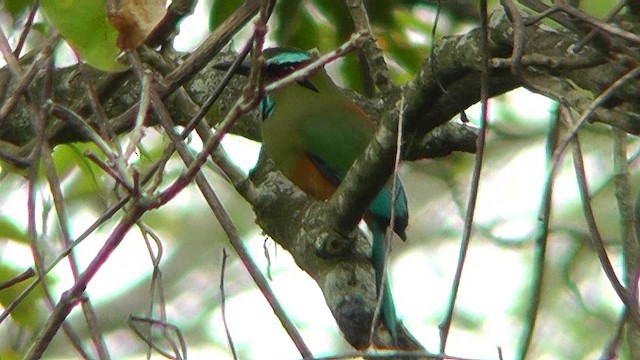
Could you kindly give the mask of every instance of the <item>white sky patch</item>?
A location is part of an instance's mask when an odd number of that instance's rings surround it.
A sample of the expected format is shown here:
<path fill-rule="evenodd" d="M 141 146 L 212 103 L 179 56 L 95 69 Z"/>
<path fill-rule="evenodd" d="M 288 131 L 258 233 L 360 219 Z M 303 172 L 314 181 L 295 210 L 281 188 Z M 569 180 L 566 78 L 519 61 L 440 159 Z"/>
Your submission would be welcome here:
<path fill-rule="evenodd" d="M 474 246 L 470 249 L 465 265 L 456 310 L 478 319 L 487 331 L 479 332 L 469 332 L 457 324 L 454 316 L 448 349 L 456 349 L 455 355 L 477 358 L 492 358 L 495 354 L 495 345 L 499 343 L 510 345 L 512 334 L 517 331 L 508 313 L 517 301 L 518 292 L 513 289 L 519 289 L 527 275 L 527 268 L 518 252 L 483 243 L 482 246 Z M 396 305 L 400 318 L 413 334 L 418 339 L 431 351 L 437 352 L 439 343 L 438 324 L 443 320 L 455 271 L 459 248 L 455 243 L 449 242 L 443 246 L 429 251 L 414 251 L 395 258 L 392 264 L 392 284 Z M 464 353 L 457 352 L 464 348 Z"/>
<path fill-rule="evenodd" d="M 298 269 L 289 253 L 279 248 L 274 252 L 272 242 L 269 247 L 271 256 L 271 270 L 272 280 L 269 284 L 287 313 L 294 321 L 307 345 L 316 356 L 335 354 L 336 339 L 339 339 L 337 325 L 329 310 L 317 285 L 306 273 Z M 228 324 L 237 349 L 244 351 L 247 358 L 273 359 L 295 359 L 301 356 L 282 327 L 261 292 L 255 288 L 235 294 L 227 292 L 226 313 Z M 264 272 L 268 264 L 263 251 L 264 236 L 258 234 L 246 243 L 254 260 Z M 211 318 L 210 335 L 218 343 L 226 343 L 226 337 L 222 323 L 221 310 L 217 309 Z"/>
<path fill-rule="evenodd" d="M 221 141 L 227 153 L 234 163 L 238 166 L 247 174 L 255 165 L 258 159 L 261 144 L 239 136 L 229 134 Z"/>
<path fill-rule="evenodd" d="M 522 118 L 529 122 L 533 121 L 538 122 L 542 121 L 546 123 L 549 116 L 549 112 L 554 103 L 555 102 L 548 98 L 538 94 L 533 93 L 526 89 L 520 87 L 509 92 L 504 95 L 512 109 L 514 111 Z"/>
<path fill-rule="evenodd" d="M 188 51 L 196 47 L 208 34 L 209 15 L 208 10 L 210 5 L 208 1 L 198 1 L 194 12 L 180 23 L 180 31 L 175 39 L 174 46 L 177 51 Z"/>
<path fill-rule="evenodd" d="M 480 223 L 488 222 L 496 219 L 509 220 L 525 217 L 529 218 L 538 211 L 540 204 L 542 191 L 545 175 L 544 147 L 540 143 L 539 146 L 531 146 L 513 155 L 513 158 L 497 170 L 492 169 L 491 173 L 484 176 L 481 180 L 476 211 L 476 221 Z"/>

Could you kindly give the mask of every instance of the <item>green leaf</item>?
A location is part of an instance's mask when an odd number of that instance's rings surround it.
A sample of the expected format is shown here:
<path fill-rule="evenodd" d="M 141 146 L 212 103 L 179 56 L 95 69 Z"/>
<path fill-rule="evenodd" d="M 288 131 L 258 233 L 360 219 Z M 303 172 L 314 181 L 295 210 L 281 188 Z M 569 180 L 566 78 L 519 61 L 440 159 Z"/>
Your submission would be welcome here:
<path fill-rule="evenodd" d="M 17 19 L 21 17 L 33 4 L 33 0 L 4 0 L 2 2 L 3 8 L 10 13 L 13 19 Z"/>
<path fill-rule="evenodd" d="M 220 24 L 230 15 L 243 4 L 243 0 L 215 0 L 211 6 L 209 14 L 209 30 L 212 31 Z"/>
<path fill-rule="evenodd" d="M 316 0 L 314 4 L 330 22 L 331 26 L 335 28 L 335 38 L 330 46 L 333 48 L 339 39 L 348 39 L 351 34 L 354 30 L 353 22 L 347 9 L 345 6 L 343 1 L 331 0 Z"/>
<path fill-rule="evenodd" d="M 21 354 L 14 350 L 9 348 L 4 348 L 6 349 L 0 349 L 0 359 L 7 360 L 17 360 L 22 359 L 22 358 Z"/>
<path fill-rule="evenodd" d="M 99 153 L 95 145 L 90 144 L 76 144 L 64 145 L 56 147 L 53 155 L 57 172 L 61 178 L 65 178 L 66 183 L 65 188 L 65 199 L 69 202 L 78 200 L 90 204 L 89 200 L 101 191 L 103 184 L 100 183 L 99 177 L 103 172 L 96 164 L 92 162 L 85 156 L 85 151 L 90 150 L 95 153 Z M 74 176 L 69 176 L 70 173 L 75 171 L 79 172 Z"/>
<path fill-rule="evenodd" d="M 43 295 L 41 288 L 37 287 L 25 297 L 19 305 L 11 311 L 10 316 L 17 324 L 29 328 L 33 328 L 37 326 L 40 318 L 41 312 L 38 304 Z M 7 308 L 31 282 L 33 280 L 27 280 L 13 285 L 13 286 L 5 288 L 0 291 L 0 307 Z M 6 262 L 0 263 L 0 278 L 3 282 L 14 278 L 23 272 L 10 267 Z"/>
<path fill-rule="evenodd" d="M 105 0 L 69 0 L 65 1 L 53 0 L 41 0 L 40 5 L 47 18 L 57 29 L 65 40 L 78 54 L 84 62 L 98 69 L 106 71 L 121 71 L 126 70 L 126 66 L 116 60 L 121 51 L 117 46 L 118 31 L 109 23 L 106 11 Z"/>
<path fill-rule="evenodd" d="M 26 232 L 22 229 L 14 224 L 11 220 L 6 217 L 0 217 L 0 239 L 10 239 L 19 242 L 24 243 L 28 243 L 29 239 Z"/>
<path fill-rule="evenodd" d="M 318 47 L 320 40 L 318 34 L 318 30 L 317 21 L 310 15 L 308 11 L 304 10 L 300 1 L 296 0 L 281 3 L 275 10 L 276 16 L 278 19 L 278 24 L 275 32 L 275 37 L 280 45 L 285 46 L 290 46 L 306 50 Z"/>

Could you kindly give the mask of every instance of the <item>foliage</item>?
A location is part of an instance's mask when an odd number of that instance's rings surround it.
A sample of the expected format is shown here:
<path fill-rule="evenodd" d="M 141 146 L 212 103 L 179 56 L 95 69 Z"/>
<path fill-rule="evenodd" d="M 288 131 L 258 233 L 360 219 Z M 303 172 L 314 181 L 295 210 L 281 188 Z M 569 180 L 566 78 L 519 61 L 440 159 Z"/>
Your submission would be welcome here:
<path fill-rule="evenodd" d="M 316 204 L 275 174 L 257 150 L 259 119 L 249 110 L 257 104 L 256 87 L 241 92 L 243 83 L 232 81 L 207 115 L 194 129 L 189 124 L 223 75 L 205 64 L 234 58 L 217 52 L 246 24 L 245 30 L 233 39 L 233 50 L 240 51 L 251 33 L 260 35 L 265 15 L 249 21 L 260 8 L 260 1 L 212 1 L 206 10 L 211 36 L 188 56 L 172 51 L 173 29 L 182 24 L 176 41 L 194 35 L 193 1 L 171 1 L 155 32 L 159 2 L 128 12 L 109 12 L 104 1 L 39 1 L 2 1 L 3 32 L 10 47 L 0 76 L 4 90 L 0 103 L 0 257 L 0 310 L 8 309 L 28 285 L 35 288 L 0 320 L 0 358 L 51 356 L 113 358 L 150 353 L 181 358 L 206 346 L 205 357 L 231 357 L 233 345 L 241 358 L 294 358 L 308 346 L 314 354 L 354 354 L 341 335 L 347 331 L 335 311 L 335 295 L 328 287 L 337 264 L 352 266 L 363 259 L 356 254 L 368 245 L 361 234 L 353 244 L 354 256 L 317 256 L 303 235 L 336 228 L 323 220 L 340 212 L 344 203 L 367 196 L 367 186 L 356 179 L 386 179 L 394 143 L 399 104 L 405 104 L 405 161 L 400 172 L 410 195 L 411 217 L 407 243 L 394 242 L 391 264 L 393 289 L 405 327 L 432 353 L 444 351 L 439 326 L 453 313 L 446 353 L 467 358 L 497 358 L 496 343 L 506 358 L 635 358 L 640 345 L 637 292 L 640 256 L 637 231 L 638 135 L 640 131 L 637 82 L 639 8 L 605 1 L 583 2 L 577 10 L 560 1 L 553 5 L 523 0 L 517 6 L 526 26 L 519 28 L 509 0 L 490 1 L 489 44 L 482 48 L 480 1 L 368 1 L 367 15 L 351 1 L 279 0 L 269 21 L 266 42 L 331 53 L 346 43 L 357 44 L 357 50 L 326 66 L 338 82 L 370 98 L 348 94 L 381 124 L 380 155 L 354 171 L 355 182 L 345 184 L 346 202 Z M 482 73 L 487 71 L 490 102 L 483 153 L 476 145 L 477 127 L 485 127 L 479 102 Z M 64 41 L 88 66 L 50 67 L 54 43 L 60 57 Z M 284 330 L 264 300 L 283 302 L 284 311 L 273 308 L 278 318 L 288 314 L 302 333 L 302 341 Z M 474 224 L 461 278 L 455 272 L 466 223 Z M 217 135 L 225 135 L 226 155 L 214 150 Z M 252 281 L 270 284 L 276 295 L 257 291 Z M 461 280 L 459 298 L 450 301 L 454 280 Z M 375 42 L 351 34 L 370 28 Z M 556 6 L 543 17 L 544 26 L 530 19 L 544 10 Z M 593 40 L 576 53 L 567 51 L 591 36 Z M 125 16 L 127 27 L 112 26 L 114 16 Z M 155 5 L 154 17 L 137 16 Z M 40 273 L 51 270 L 41 283 L 34 283 Z M 128 52 L 148 36 L 147 45 Z M 476 169 L 478 156 L 484 161 L 481 173 Z M 623 286 L 621 295 L 615 291 L 616 280 Z M 625 316 L 624 295 L 630 305 Z M 367 277 L 350 279 L 355 285 Z"/>

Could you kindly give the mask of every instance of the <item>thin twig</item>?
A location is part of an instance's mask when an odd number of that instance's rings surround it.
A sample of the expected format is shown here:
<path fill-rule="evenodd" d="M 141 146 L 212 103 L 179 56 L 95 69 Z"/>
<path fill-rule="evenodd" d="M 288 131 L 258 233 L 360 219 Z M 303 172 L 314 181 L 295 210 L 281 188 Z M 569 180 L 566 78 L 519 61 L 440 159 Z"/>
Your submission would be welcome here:
<path fill-rule="evenodd" d="M 119 157 L 116 166 L 126 166 L 126 163 L 139 145 L 144 135 L 144 126 L 149 108 L 150 100 L 148 95 L 150 86 L 151 86 L 153 75 L 149 72 L 145 72 L 145 73 L 141 80 L 141 87 L 140 92 L 138 113 L 137 114 L 133 129 L 129 134 L 129 143 L 122 157 Z"/>
<path fill-rule="evenodd" d="M 29 85 L 32 85 L 32 81 L 41 69 L 42 65 L 50 54 L 44 53 L 45 49 L 52 49 L 49 47 L 44 47 L 42 56 L 36 59 L 26 72 L 17 83 L 15 87 L 11 91 L 9 98 L 4 101 L 0 110 L 0 126 L 2 126 L 9 115 L 14 109 L 19 100 L 24 94 Z"/>
<path fill-rule="evenodd" d="M 346 4 L 354 24 L 356 32 L 368 34 L 368 38 L 363 41 L 361 49 L 365 55 L 368 67 L 375 85 L 381 93 L 388 93 L 395 89 L 389 69 L 384 57 L 382 49 L 376 40 L 370 23 L 368 14 L 363 0 L 345 0 Z"/>
<path fill-rule="evenodd" d="M 217 54 L 228 42 L 231 38 L 251 17 L 257 13 L 260 8 L 260 0 L 245 0 L 243 4 L 218 27 L 208 36 L 203 43 L 182 62 L 180 66 L 165 77 L 167 87 L 166 92 L 160 92 L 164 95 L 172 92 L 187 81 L 201 70 L 215 54 Z"/>
<path fill-rule="evenodd" d="M 612 128 L 613 142 L 613 151 L 615 195 L 620 215 L 621 227 L 621 235 L 623 254 L 624 270 L 623 279 L 634 307 L 638 309 L 638 274 L 640 274 L 640 245 L 639 240 L 636 235 L 638 225 L 634 205 L 633 192 L 630 179 L 629 168 L 629 163 L 627 159 L 627 134 L 620 129 Z M 640 337 L 640 324 L 633 322 L 627 322 L 627 337 L 631 358 L 637 358 L 640 354 Z M 625 310 L 623 319 L 628 319 L 629 311 Z"/>
<path fill-rule="evenodd" d="M 22 30 L 17 44 L 13 52 L 15 57 L 19 58 L 25 43 L 27 37 L 31 29 L 39 5 L 37 1 L 34 1 L 32 5 L 26 20 L 23 26 L 23 30 Z"/>
<path fill-rule="evenodd" d="M 5 61 L 8 65 L 9 69 L 15 76 L 20 77 L 22 76 L 22 71 L 19 62 L 17 58 L 12 51 L 8 40 L 3 30 L 0 28 L 0 52 L 3 56 Z"/>
<path fill-rule="evenodd" d="M 563 2 L 556 2 L 555 6 L 572 17 L 590 24 L 599 29 L 607 33 L 629 41 L 637 45 L 640 45 L 640 37 L 635 34 L 591 16 L 580 10 L 562 1 Z"/>
<path fill-rule="evenodd" d="M 1 282 L 0 285 L 0 290 L 2 290 L 6 289 L 31 278 L 35 275 L 35 271 L 30 267 L 22 273 L 6 281 Z"/>
<path fill-rule="evenodd" d="M 43 271 L 44 267 L 44 255 L 41 251 L 41 247 L 38 244 L 40 240 L 36 226 L 36 210 L 37 194 L 36 177 L 38 174 L 37 166 L 32 166 L 29 172 L 29 177 L 28 206 L 28 230 L 32 255 L 39 279 L 45 279 Z M 73 347 L 81 357 L 88 360 L 90 356 L 83 346 L 83 343 L 77 333 L 73 330 L 69 324 L 62 322 L 58 327 L 62 326 L 64 332 Z M 53 308 L 55 303 L 52 293 L 47 282 L 39 282 L 44 294 L 44 299 L 49 307 Z"/>
<path fill-rule="evenodd" d="M 615 91 L 640 74 L 640 66 L 638 66 L 629 71 L 613 83 L 604 91 L 600 95 L 594 99 L 581 115 L 579 119 L 575 122 L 564 138 L 557 147 L 553 158 L 559 158 L 561 153 L 564 153 L 567 147 L 580 128 L 591 118 L 595 111 L 607 101 L 608 101 Z M 554 166 L 557 166 L 557 162 L 554 162 Z"/>
<path fill-rule="evenodd" d="M 624 332 L 625 325 L 627 322 L 628 316 L 628 312 L 625 307 L 622 312 L 622 313 L 617 322 L 616 331 L 607 344 L 601 355 L 599 359 L 602 360 L 613 360 L 618 359 L 618 351 L 620 347 Z"/>
<path fill-rule="evenodd" d="M 574 53 L 579 53 L 584 46 L 598 34 L 598 29 L 592 29 L 589 33 L 584 36 L 576 45 L 574 49 Z M 618 2 L 614 8 L 608 13 L 604 20 L 608 22 L 614 18 L 624 7 L 627 1 L 623 0 Z"/>
<path fill-rule="evenodd" d="M 481 122 L 477 142 L 477 149 L 467 205 L 467 212 L 465 216 L 464 227 L 455 274 L 453 280 L 452 287 L 444 319 L 439 326 L 440 334 L 440 341 L 439 354 L 445 354 L 447 341 L 453 317 L 453 314 L 458 293 L 462 274 L 473 228 L 473 223 L 479 187 L 480 177 L 483 163 L 486 138 L 488 131 L 489 72 L 488 63 L 489 58 L 488 35 L 488 25 L 487 0 L 480 0 L 481 28 L 481 40 L 480 42 L 482 50 L 481 70 L 481 85 L 480 89 L 481 93 Z"/>
<path fill-rule="evenodd" d="M 631 320 L 640 326 L 640 317 L 635 304 L 633 298 L 626 288 L 621 284 L 608 257 L 604 243 L 599 231 L 597 225 L 590 202 L 590 196 L 580 143 L 577 134 L 572 137 L 573 155 L 574 164 L 578 186 L 582 202 L 584 216 L 588 226 L 593 246 L 602 268 L 610 283 L 623 304 L 629 309 L 629 313 Z M 569 127 L 573 124 L 571 111 L 563 106 L 560 109 L 561 115 L 567 119 Z"/>
<path fill-rule="evenodd" d="M 59 177 L 57 173 L 51 153 L 51 149 L 47 146 L 43 146 L 42 156 L 45 173 L 53 199 L 54 206 L 58 220 L 62 242 L 65 247 L 70 247 L 71 243 L 71 238 L 69 226 L 69 217 L 66 202 L 62 190 Z M 86 298 L 81 304 L 82 309 L 95 350 L 96 349 L 98 358 L 106 360 L 110 359 L 109 353 L 105 342 L 101 332 L 95 319 L 97 319 L 95 309 L 91 304 L 90 299 Z M 67 257 L 73 278 L 74 282 L 77 281 L 80 271 L 75 254 L 72 250 Z"/>
<path fill-rule="evenodd" d="M 546 165 L 548 172 L 545 180 L 540 207 L 539 219 L 535 244 L 532 273 L 535 274 L 531 283 L 532 292 L 529 297 L 530 299 L 526 312 L 526 321 L 521 333 L 518 347 L 515 358 L 521 360 L 526 359 L 533 336 L 541 301 L 545 267 L 546 254 L 548 238 L 550 231 L 551 210 L 554 180 L 557 167 L 553 167 L 554 161 L 559 160 L 553 157 L 558 144 L 559 123 L 559 114 L 556 110 L 556 113 L 552 120 L 547 138 Z"/>
<path fill-rule="evenodd" d="M 221 265 L 221 271 L 219 288 L 220 290 L 220 295 L 222 319 L 228 344 L 234 360 L 237 360 L 238 358 L 233 339 L 230 332 L 226 316 L 226 298 L 224 286 L 224 281 L 226 266 L 226 261 L 228 257 L 225 249 L 223 248 L 222 260 Z"/>
<path fill-rule="evenodd" d="M 138 337 L 144 341 L 161 355 L 167 358 L 172 359 L 181 360 L 186 359 L 187 351 L 187 346 L 181 331 L 178 327 L 165 321 L 140 317 L 132 315 L 128 315 L 127 322 Z M 147 324 L 151 329 L 155 325 L 159 325 L 164 333 L 171 330 L 176 336 L 179 344 L 174 344 L 172 340 L 169 340 L 172 345 L 173 354 L 169 353 L 162 349 L 150 338 L 145 337 L 145 334 L 134 324 L 139 323 Z"/>
<path fill-rule="evenodd" d="M 89 104 L 95 117 L 95 122 L 97 125 L 97 131 L 105 142 L 109 145 L 110 148 L 119 153 L 120 149 L 119 147 L 115 145 L 116 141 L 116 135 L 112 127 L 108 126 L 109 118 L 104 108 L 101 103 L 95 86 L 90 78 L 88 66 L 81 64 L 80 73 L 82 77 L 83 86 L 86 88 Z"/>
<path fill-rule="evenodd" d="M 130 191 L 134 186 L 132 177 L 129 173 L 125 158 L 121 154 L 117 147 L 115 149 L 88 124 L 85 119 L 68 108 L 55 104 L 51 109 L 52 114 L 76 125 L 79 130 L 98 147 L 111 163 L 110 165 L 102 164 L 113 170 L 110 171 L 105 168 L 102 169 L 107 171 L 115 180 L 122 183 L 124 187 Z M 100 165 L 101 162 L 95 162 Z"/>
<path fill-rule="evenodd" d="M 226 72 L 216 87 L 209 96 L 203 103 L 198 111 L 191 119 L 184 128 L 183 132 L 189 132 L 195 128 L 198 123 L 202 120 L 212 106 L 223 92 L 229 82 L 235 75 L 235 71 L 245 59 L 251 49 L 254 39 L 253 34 L 246 42 L 230 67 Z"/>
<path fill-rule="evenodd" d="M 32 360 L 40 359 L 53 338 L 84 292 L 88 284 L 124 238 L 127 233 L 147 209 L 134 202 L 128 212 L 122 217 L 117 225 L 89 265 L 79 276 L 75 284 L 63 294 L 44 326 L 40 331 L 33 344 L 25 355 L 24 359 Z"/>
<path fill-rule="evenodd" d="M 166 304 L 162 279 L 162 272 L 159 267 L 164 253 L 162 242 L 158 235 L 148 226 L 141 220 L 137 224 L 142 234 L 149 255 L 151 259 L 153 268 L 149 291 L 150 295 L 150 299 L 149 306 L 147 310 L 147 318 L 152 319 L 155 313 L 154 310 L 155 306 L 154 302 L 156 297 L 159 297 L 158 305 L 160 317 L 160 321 L 167 322 L 166 309 Z M 174 353 L 179 354 L 180 352 L 176 344 L 172 341 L 172 337 L 167 332 L 167 327 L 162 327 L 162 332 L 165 339 L 172 347 Z M 152 328 L 149 326 L 147 335 L 150 340 L 152 339 Z M 152 346 L 148 347 L 148 355 L 150 358 Z M 149 238 L 154 242 L 156 251 L 154 249 Z M 184 353 L 186 358 L 186 351 Z"/>
<path fill-rule="evenodd" d="M 525 42 L 525 37 L 524 24 L 520 12 L 512 0 L 500 0 L 501 5 L 503 6 L 508 17 L 512 24 L 513 30 L 513 49 L 511 59 L 511 70 L 514 75 L 518 75 L 520 72 L 520 68 L 521 60 L 523 56 L 525 48 L 524 44 Z"/>

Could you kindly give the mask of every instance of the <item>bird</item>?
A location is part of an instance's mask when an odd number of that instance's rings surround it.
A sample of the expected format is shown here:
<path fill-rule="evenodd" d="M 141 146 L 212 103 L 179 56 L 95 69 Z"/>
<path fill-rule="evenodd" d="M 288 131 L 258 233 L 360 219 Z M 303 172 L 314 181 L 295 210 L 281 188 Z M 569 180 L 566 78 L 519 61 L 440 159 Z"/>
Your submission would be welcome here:
<path fill-rule="evenodd" d="M 357 158 L 362 154 L 374 135 L 376 124 L 359 106 L 346 97 L 341 88 L 334 83 L 324 69 L 319 70 L 294 84 L 268 94 L 261 101 L 260 108 L 262 119 L 261 129 L 262 145 L 279 170 L 305 193 L 318 200 L 329 199 Z M 397 342 L 398 320 L 390 286 L 387 282 L 382 286 L 387 251 L 386 230 L 390 222 L 392 201 L 392 182 L 388 182 L 370 204 L 363 218 L 372 236 L 371 261 L 375 271 L 376 287 L 379 296 L 382 288 L 381 320 L 390 335 L 393 342 Z M 299 49 L 283 47 L 273 47 L 263 50 L 262 71 L 266 81 L 271 82 L 282 78 L 316 60 L 317 56 Z M 408 209 L 406 195 L 402 184 L 399 180 L 395 182 L 394 231 L 401 239 L 406 240 L 405 230 L 408 224 Z M 247 76 L 250 72 L 250 63 L 245 62 L 235 72 Z M 217 69 L 226 70 L 232 63 L 226 62 L 214 65 Z"/>

